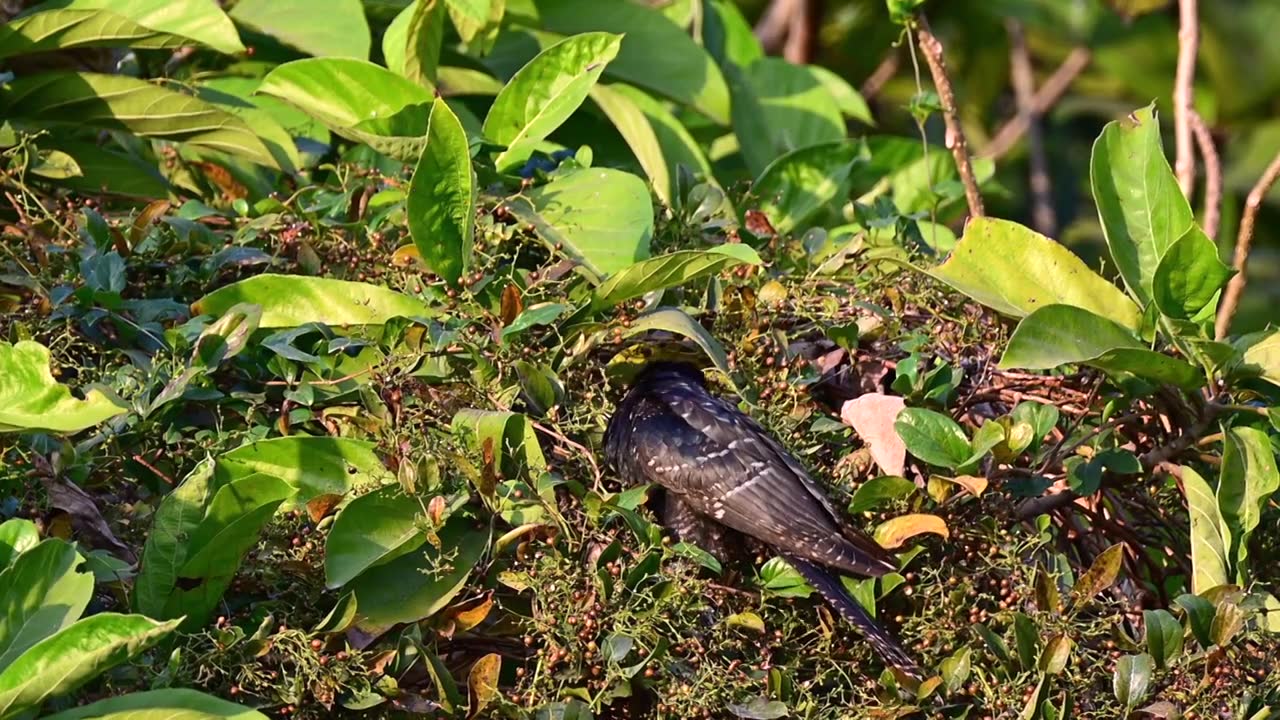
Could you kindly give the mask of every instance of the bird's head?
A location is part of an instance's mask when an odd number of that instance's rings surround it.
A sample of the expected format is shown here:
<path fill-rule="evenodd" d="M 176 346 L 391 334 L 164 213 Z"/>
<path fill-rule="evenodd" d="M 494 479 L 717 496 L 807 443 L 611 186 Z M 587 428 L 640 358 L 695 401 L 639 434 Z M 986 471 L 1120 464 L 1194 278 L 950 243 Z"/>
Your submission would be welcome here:
<path fill-rule="evenodd" d="M 644 376 L 657 372 L 676 372 L 700 377 L 703 370 L 714 365 L 703 350 L 693 343 L 681 340 L 658 338 L 649 338 L 643 342 L 628 344 L 610 359 L 606 368 L 606 373 L 610 383 L 616 387 L 630 387 Z"/>

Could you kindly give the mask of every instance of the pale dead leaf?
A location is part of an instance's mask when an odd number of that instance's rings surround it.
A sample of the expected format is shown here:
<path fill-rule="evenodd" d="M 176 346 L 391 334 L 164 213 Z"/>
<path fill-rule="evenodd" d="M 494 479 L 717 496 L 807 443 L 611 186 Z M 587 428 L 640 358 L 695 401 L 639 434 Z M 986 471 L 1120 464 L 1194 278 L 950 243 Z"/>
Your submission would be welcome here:
<path fill-rule="evenodd" d="M 901 476 L 905 470 L 906 447 L 894 428 L 895 417 L 905 408 L 905 401 L 900 397 L 874 393 L 869 393 L 845 402 L 841 411 L 841 418 L 844 423 L 852 427 L 870 451 L 873 459 L 883 474 Z"/>

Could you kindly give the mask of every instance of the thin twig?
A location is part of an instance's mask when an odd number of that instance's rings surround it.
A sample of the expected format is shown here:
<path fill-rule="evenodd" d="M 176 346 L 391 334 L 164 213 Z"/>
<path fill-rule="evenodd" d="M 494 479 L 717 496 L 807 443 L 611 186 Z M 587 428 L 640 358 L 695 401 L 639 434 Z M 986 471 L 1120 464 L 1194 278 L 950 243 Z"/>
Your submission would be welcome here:
<path fill-rule="evenodd" d="M 982 198 L 972 168 L 965 138 L 959 119 L 953 88 L 947 75 L 942 44 L 932 32 L 925 16 L 921 13 L 916 19 L 919 45 L 929 67 L 940 101 L 946 126 L 945 146 L 952 152 L 965 192 L 971 217 L 981 217 L 985 215 Z"/>
<path fill-rule="evenodd" d="M 790 29 L 790 18 L 796 11 L 797 6 L 805 0 L 774 0 L 759 20 L 754 29 L 754 33 L 767 52 L 775 52 L 785 41 Z"/>
<path fill-rule="evenodd" d="M 864 98 L 869 101 L 881 91 L 886 83 L 896 74 L 900 65 L 901 57 L 897 46 L 895 44 L 875 69 L 862 84 L 860 91 Z"/>
<path fill-rule="evenodd" d="M 1176 154 L 1175 169 L 1179 185 L 1185 197 L 1190 198 L 1193 191 L 1196 171 L 1192 126 L 1190 116 L 1193 106 L 1194 81 L 1199 39 L 1197 0 L 1179 0 L 1179 11 L 1180 23 L 1178 36 L 1179 48 L 1173 97 L 1174 103 Z"/>
<path fill-rule="evenodd" d="M 155 474 L 171 486 L 175 485 L 174 479 L 167 474 L 157 468 L 147 461 L 139 454 L 133 454 L 132 459 Z"/>
<path fill-rule="evenodd" d="M 1092 52 L 1087 48 L 1079 47 L 1072 50 L 1057 69 L 1045 81 L 1036 92 L 1032 108 L 1038 114 L 1043 115 L 1057 102 L 1092 59 Z M 979 153 L 980 157 L 996 159 L 1010 150 L 1028 129 L 1028 124 L 1020 113 L 1010 120 L 996 132 L 991 140 Z"/>
<path fill-rule="evenodd" d="M 1056 217 L 1052 201 L 1052 189 L 1040 122 L 1040 114 L 1033 108 L 1035 91 L 1032 62 L 1021 23 L 1010 17 L 1005 23 L 1010 42 L 1011 77 L 1019 116 L 1026 121 L 1030 171 L 1029 183 L 1031 195 L 1033 227 L 1041 233 L 1052 238 L 1056 233 Z"/>
<path fill-rule="evenodd" d="M 563 444 L 578 451 L 586 460 L 592 470 L 597 488 L 603 485 L 603 476 L 594 458 L 594 453 L 581 444 L 569 438 L 557 430 L 537 422 L 531 422 L 532 427 L 548 435 Z"/>
<path fill-rule="evenodd" d="M 794 9 L 789 21 L 787 36 L 783 49 L 783 57 L 789 62 L 796 64 L 806 64 L 812 62 L 816 54 L 816 45 L 821 15 L 820 0 L 800 0 Z"/>
<path fill-rule="evenodd" d="M 1210 239 L 1216 239 L 1219 229 L 1222 198 L 1222 188 L 1223 178 L 1220 158 L 1210 132 L 1203 120 L 1193 108 L 1189 116 L 1199 152 L 1203 160 L 1206 177 L 1203 218 L 1203 230 Z"/>
<path fill-rule="evenodd" d="M 1237 309 L 1246 284 L 1246 276 L 1247 262 L 1257 217 L 1261 206 L 1270 189 L 1280 175 L 1280 153 L 1271 162 L 1261 178 L 1248 195 L 1237 238 L 1233 263 L 1236 273 L 1228 283 L 1215 323 L 1215 339 L 1222 340 L 1228 334 L 1233 317 Z"/>

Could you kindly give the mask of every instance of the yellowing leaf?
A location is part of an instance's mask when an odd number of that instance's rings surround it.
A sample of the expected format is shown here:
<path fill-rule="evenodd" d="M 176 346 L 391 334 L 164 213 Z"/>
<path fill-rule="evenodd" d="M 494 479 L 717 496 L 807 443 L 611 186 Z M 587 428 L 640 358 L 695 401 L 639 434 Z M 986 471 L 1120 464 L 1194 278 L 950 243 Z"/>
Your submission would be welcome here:
<path fill-rule="evenodd" d="M 0 343 L 0 432 L 32 430 L 72 433 L 91 427 L 126 411 L 98 388 L 87 391 L 83 400 L 74 397 L 68 387 L 55 381 L 50 368 L 50 351 L 41 344 L 30 341 L 21 341 L 15 344 Z"/>
<path fill-rule="evenodd" d="M 874 537 L 877 543 L 886 549 L 895 549 L 902 546 L 908 539 L 924 533 L 931 533 L 939 535 L 944 538 L 949 538 L 949 531 L 947 525 L 940 517 L 929 514 L 910 514 L 888 520 L 876 528 Z"/>

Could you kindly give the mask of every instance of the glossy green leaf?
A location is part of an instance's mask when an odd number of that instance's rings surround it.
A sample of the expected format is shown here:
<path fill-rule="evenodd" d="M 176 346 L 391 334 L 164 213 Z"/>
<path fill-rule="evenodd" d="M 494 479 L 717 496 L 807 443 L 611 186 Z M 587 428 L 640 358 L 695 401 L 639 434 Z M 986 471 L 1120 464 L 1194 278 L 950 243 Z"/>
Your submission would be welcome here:
<path fill-rule="evenodd" d="M 782 235 L 803 228 L 802 224 L 825 206 L 833 202 L 842 201 L 848 192 L 850 173 L 860 154 L 860 145 L 850 142 L 834 142 L 807 146 L 786 153 L 770 163 L 758 177 L 752 187 L 752 193 L 759 199 L 759 209 L 767 215 L 775 229 Z"/>
<path fill-rule="evenodd" d="M 319 57 L 334 56 L 367 59 L 372 44 L 369 26 L 360 0 L 239 0 L 232 8 L 230 15 L 236 22 L 306 54 Z"/>
<path fill-rule="evenodd" d="M 734 65 L 740 68 L 745 68 L 764 56 L 764 52 L 751 27 L 735 3 L 730 0 L 709 0 L 703 4 L 705 11 L 702 28 L 702 43 L 720 66 Z"/>
<path fill-rule="evenodd" d="M 0 573 L 0 669 L 9 666 L 27 649 L 75 622 L 83 612 L 91 598 L 94 582 L 93 575 L 79 568 L 84 560 L 68 542 L 50 537 L 18 556 L 11 566 Z"/>
<path fill-rule="evenodd" d="M 814 145 L 831 143 L 843 140 L 846 136 L 844 120 L 838 103 L 822 80 L 808 67 L 791 63 L 781 58 L 765 57 L 756 61 L 746 69 L 746 77 L 752 88 L 768 133 L 768 140 L 773 154 L 784 153 Z"/>
<path fill-rule="evenodd" d="M 280 504 L 295 491 L 293 487 L 282 479 L 263 473 L 256 473 L 222 485 L 214 494 L 208 504 L 203 518 L 187 539 L 188 559 L 179 571 L 179 576 L 191 578 L 232 574 L 243 555 L 238 548 L 245 552 L 257 542 L 258 532 Z"/>
<path fill-rule="evenodd" d="M 504 344 L 510 338 L 533 327 L 549 325 L 566 312 L 571 309 L 569 305 L 561 303 L 542 303 L 527 308 L 517 316 L 508 326 L 504 327 L 500 335 Z"/>
<path fill-rule="evenodd" d="M 487 546 L 488 534 L 487 529 L 473 530 L 471 520 L 455 515 L 439 533 L 440 548 L 428 543 L 387 563 L 367 570 L 348 585 L 356 595 L 360 627 L 375 633 L 401 622 L 413 622 L 433 615 L 444 607 L 462 588 L 468 576 Z"/>
<path fill-rule="evenodd" d="M 1141 311 L 1122 291 L 1093 271 L 1060 243 L 1012 221 L 984 217 L 971 219 L 966 225 L 963 237 L 946 262 L 926 272 L 976 301 L 1006 315 L 1023 317 L 1043 307 L 1058 304 L 1083 308 L 1135 332 L 1141 325 Z"/>
<path fill-rule="evenodd" d="M 1247 427 L 1237 427 L 1226 431 L 1217 497 L 1222 517 L 1231 534 L 1230 555 L 1242 570 L 1248 555 L 1248 538 L 1260 521 L 1262 512 L 1269 500 L 1280 488 L 1280 476 L 1270 438 L 1262 431 Z"/>
<path fill-rule="evenodd" d="M 763 587 L 768 593 L 778 597 L 807 597 L 812 594 L 813 590 L 807 583 L 799 572 L 782 558 L 774 557 L 769 560 L 760 568 L 759 577 Z"/>
<path fill-rule="evenodd" d="M 132 77 L 84 72 L 46 72 L 25 75 L 0 88 L 0 115 L 15 121 L 42 127 L 56 125 L 111 131 L 122 130 L 143 137 L 176 141 L 192 147 L 228 153 L 271 168 L 278 168 L 275 157 L 249 125 L 231 113 L 203 100 Z"/>
<path fill-rule="evenodd" d="M 593 292 L 591 305 L 592 309 L 598 311 L 641 296 L 652 291 L 681 286 L 694 280 L 745 264 L 752 265 L 761 265 L 761 259 L 754 249 L 741 243 L 719 245 L 706 250 L 682 250 L 643 260 L 613 274 Z"/>
<path fill-rule="evenodd" d="M 620 50 L 607 72 L 610 76 L 647 89 L 691 107 L 722 126 L 729 122 L 729 92 L 723 76 L 711 57 L 681 28 L 657 11 L 637 3 L 623 2 L 602 3 L 597 0 L 534 0 L 542 26 L 550 31 L 567 35 L 597 31 L 625 34 Z"/>
<path fill-rule="evenodd" d="M 940 673 L 948 692 L 957 692 L 963 688 L 968 679 L 971 672 L 971 651 L 966 646 L 942 661 L 940 668 Z"/>
<path fill-rule="evenodd" d="M 452 285 L 457 285 L 471 263 L 476 195 L 476 190 L 466 134 L 458 120 L 443 99 L 437 98 L 433 104 L 426 145 L 418 162 L 408 191 L 407 210 L 409 229 L 421 257 L 431 269 Z"/>
<path fill-rule="evenodd" d="M 1159 668 L 1164 669 L 1181 654 L 1183 646 L 1183 625 L 1166 610 L 1159 609 L 1143 611 L 1147 650 Z"/>
<path fill-rule="evenodd" d="M 620 83 L 609 85 L 597 84 L 591 91 L 590 97 L 602 110 L 625 140 L 648 177 L 657 195 L 668 205 L 673 205 L 677 199 L 677 170 L 681 164 L 694 173 L 713 180 L 711 167 L 697 143 L 681 123 L 664 105 L 637 88 Z"/>
<path fill-rule="evenodd" d="M 55 381 L 50 368 L 51 354 L 47 348 L 36 342 L 24 340 L 14 344 L 0 342 L 0 432 L 40 430 L 62 433 L 73 433 L 93 427 L 127 410 L 98 388 L 85 390 L 83 400 L 74 397 L 69 388 Z"/>
<path fill-rule="evenodd" d="M 382 49 L 386 67 L 427 88 L 435 88 L 445 23 L 444 3 L 440 0 L 415 0 L 400 12 L 386 30 L 382 40 Z"/>
<path fill-rule="evenodd" d="M 1025 670 L 1030 670 L 1036 668 L 1039 655 L 1039 636 L 1037 628 L 1031 618 L 1020 612 L 1015 612 L 1014 617 L 1014 632 L 1015 644 L 1020 665 Z"/>
<path fill-rule="evenodd" d="M 349 438 L 288 436 L 245 444 L 219 457 L 216 471 L 220 485 L 258 472 L 281 478 L 295 488 L 297 494 L 285 507 L 304 503 L 320 495 L 342 495 L 361 487 L 385 484 L 395 479 L 376 454 L 374 442 Z"/>
<path fill-rule="evenodd" d="M 588 33 L 567 38 L 544 50 L 515 74 L 497 95 L 485 119 L 483 129 L 486 138 L 507 147 L 495 160 L 498 170 L 507 170 L 524 163 L 537 145 L 564 122 L 582 103 L 608 63 L 617 56 L 621 42 L 621 36 L 606 33 Z"/>
<path fill-rule="evenodd" d="M 856 514 L 871 510 L 883 504 L 906 497 L 916 491 L 916 484 L 900 476 L 890 476 L 886 475 L 870 479 L 858 487 L 852 495 L 848 509 L 849 514 Z"/>
<path fill-rule="evenodd" d="M 482 452 L 487 444 L 491 444 L 495 463 L 505 477 L 518 477 L 537 478 L 546 467 L 546 462 L 536 433 L 526 416 L 514 412 L 465 409 L 459 411 L 452 420 L 452 428 L 464 436 L 472 450 Z"/>
<path fill-rule="evenodd" d="M 1127 655 L 1122 657 L 1117 661 L 1113 679 L 1113 691 L 1116 698 L 1127 710 L 1131 710 L 1145 698 L 1149 690 L 1153 667 L 1152 657 L 1144 653 L 1139 655 Z"/>
<path fill-rule="evenodd" d="M 27 709 L 36 709 L 47 699 L 69 693 L 100 674 L 154 645 L 175 629 L 177 621 L 161 623 L 140 615 L 123 615 L 112 613 L 102 613 L 79 621 L 34 645 L 0 673 L 0 718 L 12 718 Z"/>
<path fill-rule="evenodd" d="M 133 601 L 135 610 L 149 616 L 157 617 L 163 614 L 171 592 L 177 581 L 179 569 L 185 564 L 189 555 L 187 540 L 203 519 L 206 505 L 213 492 L 209 482 L 213 479 L 214 465 L 212 459 L 205 459 L 198 464 L 177 487 L 164 497 L 155 513 L 143 552 L 140 572 L 135 581 Z"/>
<path fill-rule="evenodd" d="M 638 177 L 621 171 L 601 168 L 587 168 L 556 176 L 550 183 L 531 189 L 507 201 L 506 207 L 523 222 L 531 224 L 541 240 L 600 276 L 611 275 L 649 256 L 654 223 L 652 203 L 646 183 Z"/>
<path fill-rule="evenodd" d="M 317 277 L 264 273 L 221 287 L 193 303 L 194 313 L 219 316 L 240 302 L 262 306 L 261 328 L 296 327 L 307 323 L 318 322 L 337 328 L 348 326 L 380 325 L 394 317 L 420 317 L 433 315 L 434 311 L 421 301 L 379 285 Z"/>
<path fill-rule="evenodd" d="M 1049 305 L 1033 312 L 1021 321 L 1015 330 L 1000 361 L 1000 368 L 1049 369 L 1072 363 L 1088 364 L 1110 372 L 1130 373 L 1146 379 L 1190 389 L 1203 385 L 1203 377 L 1195 367 L 1185 362 L 1145 348 L 1140 340 L 1128 329 L 1108 319 L 1081 308 L 1065 305 Z"/>
<path fill-rule="evenodd" d="M 1080 607 L 1114 584 L 1119 575 L 1124 555 L 1124 544 L 1118 543 L 1109 547 L 1096 557 L 1088 570 L 1078 578 L 1072 590 L 1072 602 L 1075 607 Z"/>
<path fill-rule="evenodd" d="M 191 689 L 168 688 L 164 689 L 136 692 L 101 700 L 52 715 L 44 716 L 42 720 L 267 720 L 267 716 L 255 710 Z"/>
<path fill-rule="evenodd" d="M 1193 468 L 1182 466 L 1183 482 L 1189 509 L 1190 521 L 1192 575 L 1191 586 L 1192 592 L 1198 594 L 1229 582 L 1227 548 L 1231 545 L 1216 497 L 1208 484 Z"/>
<path fill-rule="evenodd" d="M 1211 626 L 1215 611 L 1214 605 L 1205 598 L 1194 594 L 1186 593 L 1175 598 L 1174 603 L 1185 611 L 1192 634 L 1203 649 L 1207 649 L 1213 644 L 1211 636 Z"/>
<path fill-rule="evenodd" d="M 334 132 L 350 140 L 367 144 L 374 149 L 405 162 L 417 162 L 425 143 L 433 97 L 429 90 L 407 78 L 367 61 L 347 58 L 312 58 L 286 63 L 275 67 L 263 80 L 257 92 L 277 98 L 317 119 Z"/>
<path fill-rule="evenodd" d="M 1093 194 L 1111 255 L 1131 294 L 1144 306 L 1151 301 L 1153 277 L 1166 251 L 1193 226 L 1194 217 L 1164 154 L 1158 123 L 1153 104 L 1107 125 L 1093 147 L 1090 170 Z"/>
<path fill-rule="evenodd" d="M 1250 375 L 1256 375 L 1273 384 L 1280 386 L 1280 330 L 1245 336 L 1237 343 L 1238 349 L 1242 351 L 1241 360 L 1241 370 Z"/>
<path fill-rule="evenodd" d="M 415 549 L 426 540 L 419 522 L 425 522 L 426 510 L 421 500 L 405 494 L 399 484 L 391 484 L 355 498 L 340 511 L 334 521 L 325 544 L 325 576 L 327 586 L 332 589 L 343 586 L 371 567 Z"/>
<path fill-rule="evenodd" d="M 0 571 L 4 570 L 22 553 L 36 546 L 39 541 L 39 535 L 36 526 L 32 521 L 22 518 L 12 518 L 0 524 Z"/>
<path fill-rule="evenodd" d="M 1169 247 L 1157 266 L 1152 279 L 1153 300 L 1160 311 L 1171 318 L 1191 319 L 1210 304 L 1235 272 L 1220 261 L 1216 244 L 1197 226 L 1192 226 L 1186 233 Z"/>
<path fill-rule="evenodd" d="M 948 468 L 955 468 L 965 463 L 971 455 L 970 443 L 962 428 L 949 417 L 937 412 L 921 408 L 906 408 L 899 413 L 894 423 L 894 428 L 912 455 L 932 465 Z"/>
<path fill-rule="evenodd" d="M 187 2 L 176 5 L 166 0 L 63 0 L 50 7 L 10 20 L 0 28 L 0 57 L 82 47 L 126 47 L 156 49 L 174 49 L 186 45 L 200 44 L 227 54 L 238 54 L 245 50 L 231 21 L 215 4 L 202 2 Z"/>

